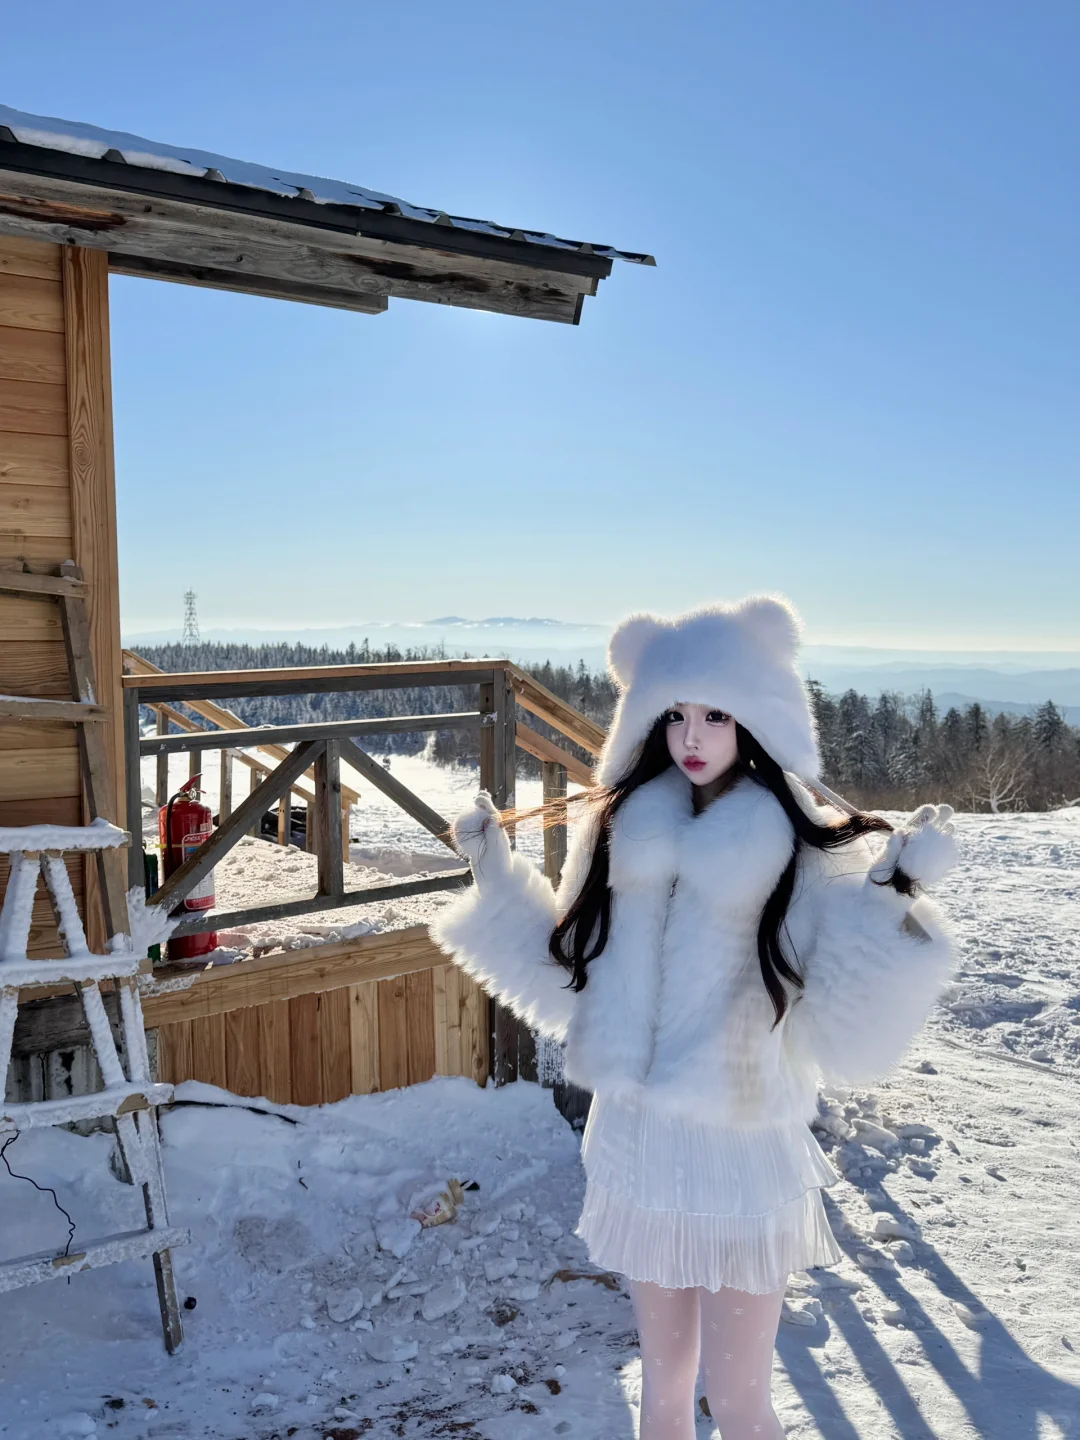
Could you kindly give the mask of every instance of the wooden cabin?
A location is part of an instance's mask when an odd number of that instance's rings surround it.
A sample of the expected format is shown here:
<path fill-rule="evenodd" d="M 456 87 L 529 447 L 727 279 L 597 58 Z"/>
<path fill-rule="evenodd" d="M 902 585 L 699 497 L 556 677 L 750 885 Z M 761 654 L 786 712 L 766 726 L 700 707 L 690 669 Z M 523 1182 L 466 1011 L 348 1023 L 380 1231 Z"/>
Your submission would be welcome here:
<path fill-rule="evenodd" d="M 109 274 L 114 273 L 379 314 L 394 300 L 422 301 L 576 325 L 616 260 L 651 265 L 651 257 L 425 208 L 354 185 L 288 172 L 0 107 L 0 570 L 53 575 L 72 561 L 86 580 L 97 702 L 104 706 L 109 772 L 103 811 L 120 824 L 139 811 L 138 750 L 124 734 L 124 679 L 121 647 L 109 331 Z M 199 1078 L 248 1093 L 307 1103 L 425 1078 L 438 1068 L 485 1079 L 493 1053 L 486 999 L 441 969 L 426 936 L 406 933 L 324 952 L 301 969 L 269 966 L 176 994 L 146 999 L 147 1023 L 162 1026 L 163 1079 Z M 3 718 L 3 696 L 71 697 L 71 681 L 58 608 L 49 597 L 0 595 L 0 826 L 81 822 L 87 818 L 76 729 L 68 723 Z M 62 997 L 46 997 L 23 1009 L 9 1086 L 30 1099 L 79 1082 L 70 1062 L 60 1075 L 50 1056 L 79 1053 L 80 1033 L 66 1029 L 70 1004 Z M 95 874 L 72 864 L 73 885 L 93 944 L 107 939 Z M 35 907 L 30 954 L 60 954 L 52 915 L 43 894 Z M 597 736 L 543 697 L 531 692 L 534 711 L 595 749 Z M 493 679 L 512 756 L 515 697 L 510 666 Z M 538 736 L 524 745 L 558 770 L 559 754 Z"/>

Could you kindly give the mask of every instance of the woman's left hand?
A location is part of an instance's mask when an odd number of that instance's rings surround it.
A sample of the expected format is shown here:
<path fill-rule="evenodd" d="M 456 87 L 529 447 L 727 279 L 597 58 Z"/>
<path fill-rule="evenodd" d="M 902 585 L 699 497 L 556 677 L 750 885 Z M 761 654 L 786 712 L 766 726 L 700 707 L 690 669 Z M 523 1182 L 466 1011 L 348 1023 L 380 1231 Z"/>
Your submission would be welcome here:
<path fill-rule="evenodd" d="M 958 853 L 955 837 L 954 812 L 952 806 L 927 804 L 921 807 L 893 832 L 880 859 L 870 872 L 870 880 L 879 885 L 889 884 L 906 893 L 909 887 L 896 882 L 905 878 L 920 888 L 932 887 L 957 863 Z"/>

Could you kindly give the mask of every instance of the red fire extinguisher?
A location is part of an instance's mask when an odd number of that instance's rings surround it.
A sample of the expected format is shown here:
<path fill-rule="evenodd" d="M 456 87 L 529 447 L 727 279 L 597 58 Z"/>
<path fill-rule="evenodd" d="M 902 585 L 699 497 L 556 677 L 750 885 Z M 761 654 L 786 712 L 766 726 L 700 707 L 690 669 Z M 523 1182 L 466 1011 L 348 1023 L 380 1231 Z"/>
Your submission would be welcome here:
<path fill-rule="evenodd" d="M 167 878 L 181 866 L 213 831 L 212 810 L 196 798 L 200 792 L 201 774 L 190 778 L 159 811 L 159 841 L 162 858 L 162 878 Z M 207 954 L 217 948 L 217 932 L 206 932 L 168 940 L 167 955 L 168 960 L 194 959 Z M 212 909 L 216 902 L 212 870 L 181 903 L 183 911 L 196 912 Z"/>

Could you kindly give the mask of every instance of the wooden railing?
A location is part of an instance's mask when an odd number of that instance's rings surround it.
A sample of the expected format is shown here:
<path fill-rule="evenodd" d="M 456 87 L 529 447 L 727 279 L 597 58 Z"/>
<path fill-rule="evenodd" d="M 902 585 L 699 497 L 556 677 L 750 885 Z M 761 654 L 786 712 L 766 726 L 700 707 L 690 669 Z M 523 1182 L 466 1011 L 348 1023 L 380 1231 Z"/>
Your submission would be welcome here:
<path fill-rule="evenodd" d="M 149 900 L 183 917 L 174 934 L 183 935 L 463 887 L 471 881 L 465 866 L 431 876 L 346 890 L 343 871 L 349 832 L 339 821 L 358 797 L 341 784 L 342 764 L 359 773 L 445 844 L 449 821 L 393 776 L 356 742 L 364 736 L 455 729 L 475 729 L 479 742 L 480 784 L 502 809 L 514 807 L 518 749 L 540 760 L 545 800 L 566 795 L 568 780 L 591 785 L 590 765 L 518 718 L 519 707 L 592 755 L 598 754 L 605 732 L 507 660 L 420 662 L 219 672 L 164 673 L 130 651 L 125 653 L 125 724 L 129 828 L 137 835 L 142 831 L 141 758 L 184 752 L 198 759 L 216 748 L 235 757 L 253 770 L 253 788 L 241 805 L 221 804 L 216 830 Z M 421 928 L 391 936 L 368 937 L 367 949 L 350 941 L 329 969 L 318 963 L 324 946 L 203 972 L 181 1001 L 148 999 L 147 1017 L 169 1028 L 183 1015 L 225 1016 L 279 994 L 312 995 L 445 963 Z M 274 804 L 299 791 L 307 802 L 319 874 L 316 893 L 291 895 L 240 910 L 184 915 L 182 900 Z M 251 727 L 219 703 L 229 697 L 478 686 L 476 710 L 424 715 L 389 715 L 311 724 Z M 487 1024 L 463 1012 L 461 1048 L 475 1057 L 467 1073 L 491 1073 L 496 1083 L 536 1074 L 532 1036 L 510 1013 L 492 1004 Z M 566 827 L 559 824 L 544 831 L 544 870 L 556 882 L 566 854 Z M 160 733 L 141 738 L 138 715 L 143 704 L 157 710 Z M 406 970 L 398 947 L 382 952 L 395 938 L 409 941 Z M 210 724 L 205 730 L 175 707 L 179 702 Z M 130 882 L 143 883 L 137 849 Z M 484 1044 L 467 1040 L 479 1021 Z M 181 734 L 162 734 L 170 721 L 181 727 Z"/>
<path fill-rule="evenodd" d="M 151 669 L 132 655 L 137 671 L 124 677 L 128 823 L 134 835 L 142 834 L 141 761 L 145 755 L 197 754 L 215 750 L 247 758 L 246 748 L 277 761 L 272 769 L 260 758 L 255 775 L 263 774 L 240 805 L 221 804 L 217 828 L 151 898 L 151 903 L 181 915 L 183 900 L 276 802 L 281 806 L 307 775 L 313 773 L 314 844 L 319 867 L 316 895 L 294 895 L 233 912 L 201 913 L 184 917 L 174 933 L 181 935 L 456 888 L 469 882 L 467 867 L 420 879 L 346 890 L 343 878 L 348 829 L 340 821 L 357 792 L 343 792 L 340 769 L 343 763 L 370 782 L 431 833 L 448 845 L 448 821 L 355 743 L 362 736 L 472 729 L 479 733 L 480 782 L 501 809 L 514 805 L 517 747 L 541 759 L 548 794 L 565 793 L 566 778 L 591 783 L 589 767 L 515 717 L 518 703 L 576 742 L 598 751 L 604 733 L 509 661 L 404 662 L 347 666 L 169 674 Z M 329 693 L 408 687 L 435 687 L 477 685 L 479 705 L 474 711 L 403 716 L 395 715 L 293 725 L 249 727 L 214 702 L 226 697 Z M 139 735 L 139 705 L 153 705 L 163 717 L 188 726 L 179 734 Z M 177 701 L 198 708 L 220 728 L 200 729 L 174 708 Z M 141 856 L 132 846 L 130 883 L 142 883 Z"/>

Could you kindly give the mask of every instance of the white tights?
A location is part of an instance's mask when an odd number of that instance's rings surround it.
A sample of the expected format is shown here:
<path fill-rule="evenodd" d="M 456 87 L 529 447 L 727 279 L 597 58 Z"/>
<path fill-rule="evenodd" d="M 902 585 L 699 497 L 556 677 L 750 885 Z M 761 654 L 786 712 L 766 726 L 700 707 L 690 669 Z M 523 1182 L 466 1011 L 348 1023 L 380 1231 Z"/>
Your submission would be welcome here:
<path fill-rule="evenodd" d="M 784 1433 L 770 1400 L 772 1358 L 785 1288 L 762 1296 L 727 1288 L 714 1292 L 698 1288 L 668 1289 L 649 1282 L 629 1282 L 640 1341 L 642 1370 L 640 1440 L 695 1440 L 695 1388 L 700 1360 L 704 1367 L 705 1387 L 714 1423 L 719 1426 L 722 1440 L 784 1440 Z"/>

